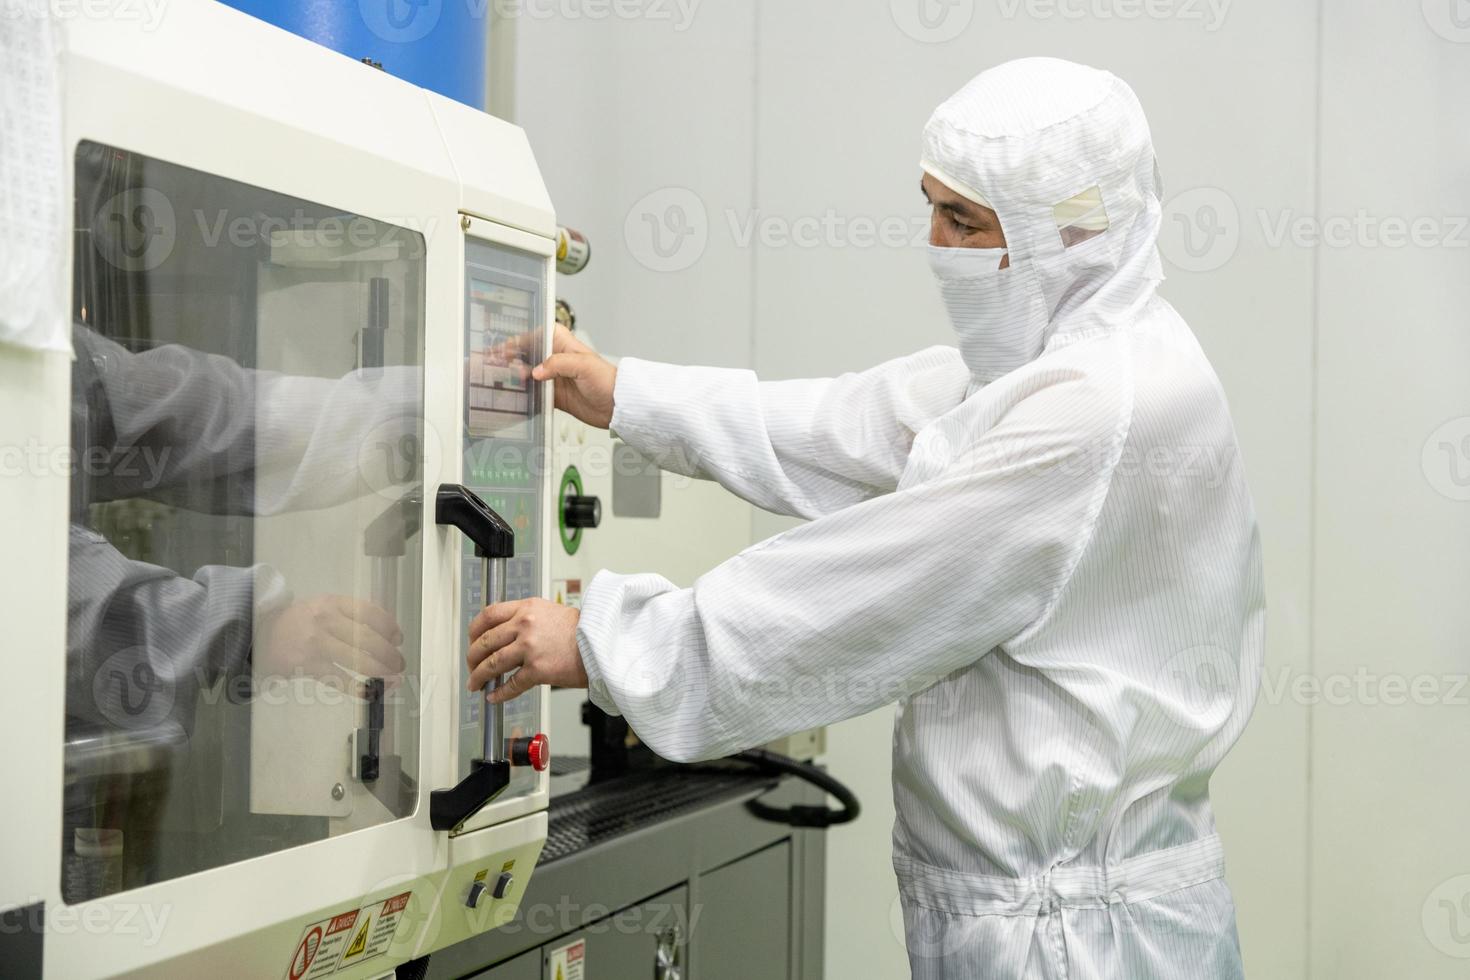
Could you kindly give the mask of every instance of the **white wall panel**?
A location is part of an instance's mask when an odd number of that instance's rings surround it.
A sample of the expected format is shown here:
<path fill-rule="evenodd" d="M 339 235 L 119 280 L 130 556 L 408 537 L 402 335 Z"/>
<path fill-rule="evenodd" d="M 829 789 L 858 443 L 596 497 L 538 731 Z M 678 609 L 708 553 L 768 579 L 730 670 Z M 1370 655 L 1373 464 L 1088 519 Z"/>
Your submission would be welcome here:
<path fill-rule="evenodd" d="M 672 361 L 747 367 L 750 359 L 751 257 L 709 230 L 716 215 L 750 208 L 753 160 L 753 11 L 747 3 L 693 3 L 690 17 L 671 1 L 626 4 L 528 3 L 517 21 L 516 121 L 527 129 L 561 221 L 587 233 L 593 248 L 588 270 L 562 281 L 558 290 L 576 307 L 580 323 L 606 351 Z"/>
<path fill-rule="evenodd" d="M 1470 402 L 1470 181 L 1470 108 L 1463 99 L 1470 81 L 1470 20 L 1456 27 L 1453 1 L 1408 4 L 1339 4 L 1325 6 L 1321 212 L 1325 230 L 1341 230 L 1316 249 L 1320 262 L 1320 371 L 1316 659 L 1323 700 L 1313 711 L 1312 976 L 1320 977 L 1464 977 L 1470 952 L 1470 783 L 1462 761 L 1470 757 L 1470 643 Z"/>

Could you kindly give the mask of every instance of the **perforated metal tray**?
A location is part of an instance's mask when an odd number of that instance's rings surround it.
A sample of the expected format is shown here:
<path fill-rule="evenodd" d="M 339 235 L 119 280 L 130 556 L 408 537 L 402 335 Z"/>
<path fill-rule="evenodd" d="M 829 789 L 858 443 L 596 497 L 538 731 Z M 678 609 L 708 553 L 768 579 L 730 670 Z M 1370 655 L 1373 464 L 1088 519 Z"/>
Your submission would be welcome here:
<path fill-rule="evenodd" d="M 722 800 L 776 784 L 777 778 L 751 769 L 735 767 L 672 767 L 635 772 L 552 798 L 549 810 L 549 832 L 540 862 L 549 863 L 636 830 L 640 830 Z M 574 759 L 567 771 L 576 771 Z"/>

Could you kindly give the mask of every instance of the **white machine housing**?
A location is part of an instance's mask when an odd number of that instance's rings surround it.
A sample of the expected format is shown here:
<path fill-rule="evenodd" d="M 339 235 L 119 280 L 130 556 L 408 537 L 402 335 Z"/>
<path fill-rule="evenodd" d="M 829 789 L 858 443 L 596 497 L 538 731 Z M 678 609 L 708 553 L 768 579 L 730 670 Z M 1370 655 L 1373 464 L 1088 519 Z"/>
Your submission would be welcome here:
<path fill-rule="evenodd" d="M 0 482 L 10 559 L 0 571 L 0 602 L 10 638 L 0 651 L 10 682 L 0 694 L 0 738 L 9 748 L 7 805 L 0 817 L 0 907 L 43 907 L 45 977 L 295 976 L 313 924 L 354 910 L 384 916 L 384 902 L 408 895 L 385 952 L 320 974 L 346 978 L 383 976 L 396 965 L 509 920 L 545 841 L 549 776 L 537 772 L 533 790 L 488 806 L 452 835 L 429 826 L 429 793 L 459 780 L 463 653 L 464 549 L 459 531 L 435 526 L 433 492 L 438 484 L 463 482 L 466 242 L 479 241 L 513 248 L 545 265 L 540 323 L 553 322 L 555 218 L 528 142 L 519 128 L 414 86 L 209 0 L 177 0 L 155 26 L 134 20 L 76 17 L 63 23 L 65 199 L 73 198 L 72 160 L 83 140 L 118 147 L 181 166 L 411 228 L 424 236 L 424 428 L 423 484 L 420 702 L 418 706 L 418 803 L 411 814 L 259 856 L 70 905 L 62 897 L 63 722 L 66 693 L 68 472 L 55 466 Z M 72 363 L 67 355 L 0 348 L 0 444 L 67 448 Z M 549 474 L 538 474 L 540 595 L 550 594 L 545 548 L 555 535 Z M 504 899 L 465 906 L 471 884 L 513 866 L 516 883 Z M 549 701 L 542 697 L 539 729 L 548 731 Z M 60 306 L 71 306 L 69 273 Z"/>

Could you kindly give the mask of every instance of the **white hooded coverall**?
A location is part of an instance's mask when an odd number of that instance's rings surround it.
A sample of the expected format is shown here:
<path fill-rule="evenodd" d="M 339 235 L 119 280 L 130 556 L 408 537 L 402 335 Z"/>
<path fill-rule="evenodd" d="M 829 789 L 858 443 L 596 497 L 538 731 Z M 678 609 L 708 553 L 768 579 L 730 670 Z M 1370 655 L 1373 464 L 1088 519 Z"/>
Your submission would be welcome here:
<path fill-rule="evenodd" d="M 1049 59 L 1027 59 L 984 72 L 938 109 L 925 128 L 923 169 L 950 187 L 995 209 L 1006 236 L 1011 265 L 930 249 L 960 348 L 938 347 L 838 379 L 761 383 L 748 371 L 620 362 L 613 431 L 664 467 L 718 481 L 758 506 L 813 520 L 745 550 L 682 590 L 659 576 L 599 573 L 584 596 L 578 638 L 594 704 L 622 715 L 652 749 L 673 760 L 709 759 L 898 701 L 893 749 L 894 857 L 914 978 L 1222 978 L 1242 975 L 1233 908 L 1210 804 L 1208 778 L 1248 721 L 1262 668 L 1264 601 L 1257 529 L 1222 388 L 1185 323 L 1157 293 L 1160 195 L 1148 125 L 1132 90 L 1109 73 Z M 1104 208 L 1066 236 L 1067 201 L 1097 199 Z"/>

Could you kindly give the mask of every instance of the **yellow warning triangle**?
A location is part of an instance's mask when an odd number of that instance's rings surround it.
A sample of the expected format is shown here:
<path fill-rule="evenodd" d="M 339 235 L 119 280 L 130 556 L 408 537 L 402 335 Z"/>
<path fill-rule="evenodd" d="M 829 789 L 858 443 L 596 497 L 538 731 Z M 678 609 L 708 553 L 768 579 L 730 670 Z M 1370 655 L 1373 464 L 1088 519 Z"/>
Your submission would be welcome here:
<path fill-rule="evenodd" d="M 363 952 L 366 946 L 369 927 L 371 919 L 364 921 L 363 925 L 347 951 L 344 955 L 344 959 L 357 955 Z"/>
<path fill-rule="evenodd" d="M 555 980 L 564 980 L 562 968 L 560 964 L 558 964 L 557 967 Z"/>

